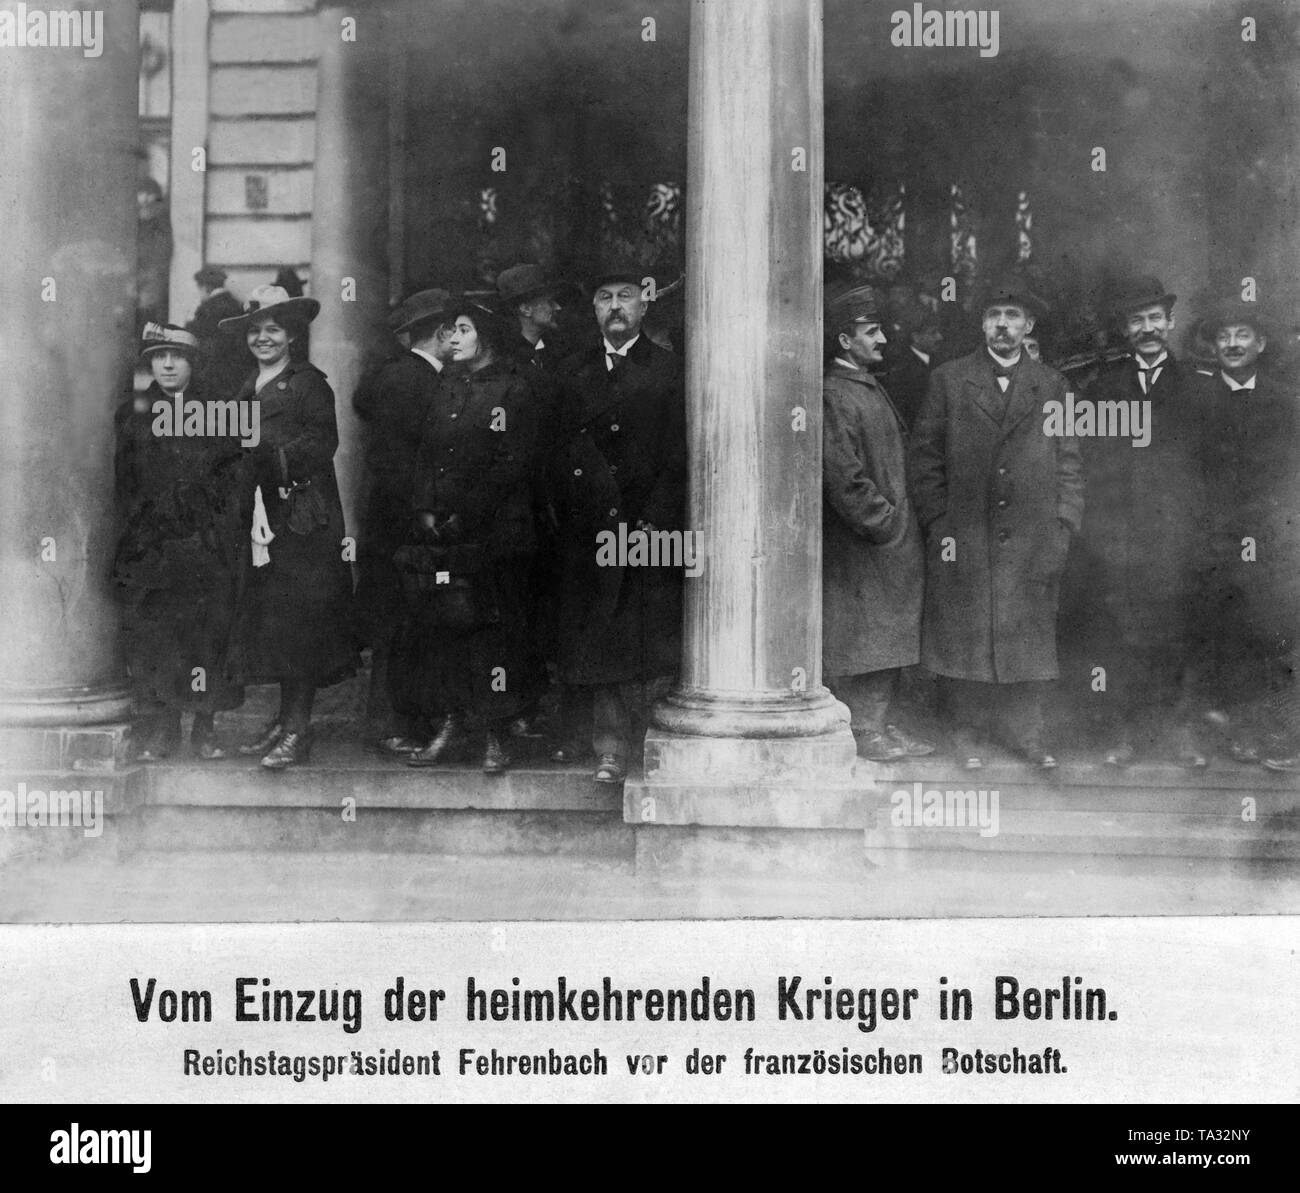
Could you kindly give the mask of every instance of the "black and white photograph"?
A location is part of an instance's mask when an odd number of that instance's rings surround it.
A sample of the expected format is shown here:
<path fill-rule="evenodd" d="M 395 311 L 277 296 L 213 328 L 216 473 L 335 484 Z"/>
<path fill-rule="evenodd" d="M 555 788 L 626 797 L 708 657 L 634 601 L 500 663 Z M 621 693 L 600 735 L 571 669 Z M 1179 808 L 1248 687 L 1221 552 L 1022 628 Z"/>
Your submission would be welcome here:
<path fill-rule="evenodd" d="M 1300 890 L 1300 9 L 1295 0 L 603 0 L 5 0 L 0 9 L 0 753 L 0 1100 L 11 1103 L 528 1102 L 1264 1104 L 1294 1101 Z M 1100 1175 L 1125 1165 L 1248 1166 L 1268 1124 L 1242 1113 L 1132 1117 L 1092 1139 Z M 82 1120 L 40 1130 L 39 1164 L 116 1163 L 147 1173 L 139 1138 L 117 1150 Z"/>

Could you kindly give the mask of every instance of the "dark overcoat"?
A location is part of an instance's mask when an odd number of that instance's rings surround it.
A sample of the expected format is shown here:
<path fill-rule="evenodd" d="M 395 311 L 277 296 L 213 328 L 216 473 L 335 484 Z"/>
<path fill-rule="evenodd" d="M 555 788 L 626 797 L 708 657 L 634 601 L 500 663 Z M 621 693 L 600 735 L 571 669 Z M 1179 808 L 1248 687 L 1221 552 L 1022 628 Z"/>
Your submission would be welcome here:
<path fill-rule="evenodd" d="M 1150 401 L 1150 444 L 1136 448 L 1131 438 L 1095 437 L 1079 439 L 1090 492 L 1080 542 L 1082 566 L 1071 580 L 1088 585 L 1109 610 L 1119 639 L 1149 645 L 1162 641 L 1173 646 L 1183 641 L 1203 563 L 1205 495 L 1198 453 L 1204 407 L 1189 369 L 1169 356 L 1149 393 L 1143 395 L 1133 358 L 1106 365 L 1080 398 L 1096 403 Z"/>
<path fill-rule="evenodd" d="M 923 362 L 910 347 L 903 346 L 883 378 L 892 402 L 903 422 L 905 428 L 910 429 L 914 424 L 928 389 L 931 367 Z"/>
<path fill-rule="evenodd" d="M 611 373 L 600 341 L 566 361 L 559 374 L 564 430 L 553 456 L 551 494 L 556 507 L 559 568 L 557 657 L 563 682 L 583 685 L 643 681 L 676 673 L 680 659 L 683 569 L 675 567 L 602 566 L 597 562 L 598 534 L 606 530 L 618 535 L 621 523 L 630 535 L 641 521 L 663 531 L 685 530 L 686 456 L 684 391 L 678 358 L 641 335 Z"/>
<path fill-rule="evenodd" d="M 124 525 L 113 565 L 114 588 L 120 603 L 124 644 L 135 694 L 145 708 L 157 703 L 209 713 L 239 706 L 243 692 L 229 673 L 229 650 L 246 530 L 242 525 L 239 501 L 241 450 L 237 437 L 153 435 L 154 401 L 173 402 L 155 381 L 143 395 L 124 404 L 117 417 L 116 484 Z M 201 401 L 208 395 L 197 383 L 186 392 L 185 399 Z M 202 668 L 202 683 L 196 683 L 195 668 Z"/>
<path fill-rule="evenodd" d="M 826 366 L 823 394 L 823 672 L 830 677 L 911 666 L 919 661 L 924 564 L 923 540 L 906 486 L 905 429 L 890 398 L 870 371 L 848 368 L 837 362 Z"/>
<path fill-rule="evenodd" d="M 357 610 L 365 636 L 373 641 L 401 611 L 401 586 L 392 555 L 410 536 L 412 515 L 411 500 L 417 454 L 424 425 L 440 386 L 440 374 L 428 360 L 414 352 L 406 351 L 384 363 L 358 387 L 353 399 L 354 408 L 365 424 L 365 455 L 368 482 L 357 555 L 360 576 L 357 594 Z"/>
<path fill-rule="evenodd" d="M 1254 390 L 1230 390 L 1219 375 L 1197 378 L 1197 391 L 1205 413 L 1205 432 L 1200 449 L 1211 501 L 1200 535 L 1200 552 L 1208 562 L 1206 578 L 1211 605 L 1220 616 L 1229 612 L 1232 634 L 1247 630 L 1261 641 L 1271 656 L 1279 657 L 1300 638 L 1300 399 L 1295 382 L 1260 369 Z"/>
<path fill-rule="evenodd" d="M 917 515 L 926 533 L 926 585 L 922 632 L 922 663 L 939 675 L 988 682 L 1016 682 L 1054 679 L 1057 675 L 1056 621 L 1060 578 L 1067 559 L 1072 532 L 1078 532 L 1083 514 L 1083 477 L 1079 450 L 1074 438 L 1045 434 L 1047 401 L 1064 402 L 1067 383 L 1058 372 L 1023 355 L 1009 393 L 1000 392 L 990 356 L 984 348 L 936 368 L 910 443 L 910 483 Z"/>
<path fill-rule="evenodd" d="M 351 565 L 345 561 L 344 520 L 333 463 L 338 443 L 334 394 L 324 373 L 308 363 L 292 363 L 258 390 L 255 373 L 248 376 L 237 397 L 260 402 L 260 444 L 247 450 L 245 511 L 251 521 L 253 489 L 259 486 L 274 539 L 269 546 L 270 564 L 252 567 L 250 545 L 245 544 L 245 590 L 239 614 L 237 640 L 240 672 L 246 683 L 262 683 L 292 679 L 326 685 L 353 673 L 357 659 L 353 628 Z M 302 504 L 296 530 L 289 522 L 292 504 Z M 288 499 L 280 495 L 281 487 L 292 493 Z"/>
<path fill-rule="evenodd" d="M 535 694 L 525 586 L 536 544 L 533 520 L 532 484 L 540 421 L 532 383 L 533 368 L 505 355 L 476 372 L 449 368 L 428 410 L 420 438 L 408 510 L 433 512 L 440 520 L 455 515 L 460 530 L 438 546 L 482 548 L 483 564 L 473 581 L 481 598 L 494 604 L 499 619 L 494 625 L 461 635 L 422 625 L 416 609 L 403 635 L 403 649 L 414 656 L 408 700 L 431 716 L 457 711 L 472 711 L 488 721 L 506 720 L 520 712 Z M 493 685 L 494 673 L 505 682 Z"/>

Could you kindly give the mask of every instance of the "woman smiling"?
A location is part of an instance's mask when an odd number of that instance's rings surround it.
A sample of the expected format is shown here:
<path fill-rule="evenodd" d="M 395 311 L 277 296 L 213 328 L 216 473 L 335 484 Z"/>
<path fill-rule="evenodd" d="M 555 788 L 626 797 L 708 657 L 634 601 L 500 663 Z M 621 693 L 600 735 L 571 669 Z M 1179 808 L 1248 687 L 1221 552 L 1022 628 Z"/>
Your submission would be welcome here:
<path fill-rule="evenodd" d="M 244 596 L 238 618 L 236 653 L 239 674 L 248 683 L 279 683 L 280 710 L 255 738 L 240 747 L 241 754 L 260 755 L 263 767 L 279 770 L 305 760 L 310 752 L 309 721 L 316 688 L 336 682 L 355 671 L 356 655 L 350 626 L 351 572 L 343 557 L 344 521 L 332 462 L 338 443 L 333 392 L 323 373 L 307 362 L 292 362 L 289 346 L 302 337 L 320 308 L 316 299 L 292 298 L 278 286 L 263 286 L 254 292 L 242 316 L 221 322 L 223 332 L 243 335 L 258 365 L 236 396 L 260 403 L 262 441 L 248 452 L 247 507 L 251 538 Z"/>

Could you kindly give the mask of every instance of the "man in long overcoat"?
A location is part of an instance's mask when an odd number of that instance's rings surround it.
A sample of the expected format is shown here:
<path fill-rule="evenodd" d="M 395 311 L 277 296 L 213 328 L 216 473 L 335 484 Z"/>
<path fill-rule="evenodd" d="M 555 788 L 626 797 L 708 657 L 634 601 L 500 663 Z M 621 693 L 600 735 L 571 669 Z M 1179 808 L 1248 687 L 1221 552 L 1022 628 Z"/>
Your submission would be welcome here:
<path fill-rule="evenodd" d="M 935 370 L 910 445 L 910 483 L 918 518 L 926 533 L 926 585 L 922 631 L 922 664 L 944 679 L 950 710 L 956 723 L 955 746 L 968 770 L 982 766 L 981 738 L 988 716 L 999 714 L 1006 743 L 1045 769 L 1058 765 L 1044 738 L 1043 682 L 1057 678 L 1056 625 L 1059 581 L 1083 512 L 1083 480 L 1079 448 L 1072 437 L 1047 434 L 1047 403 L 1066 399 L 1066 382 L 1060 374 L 1027 356 L 1020 347 L 1041 305 L 1023 285 L 1011 280 L 993 289 L 982 310 L 985 346 Z"/>
<path fill-rule="evenodd" d="M 919 662 L 924 555 L 921 533 L 906 488 L 904 425 L 898 411 L 871 370 L 882 366 L 881 348 L 885 341 L 875 295 L 869 286 L 830 289 L 825 312 L 829 359 L 823 383 L 823 668 L 830 690 L 851 709 L 851 726 L 861 755 L 883 761 L 933 752 L 933 744 L 907 736 L 889 717 L 901 669 Z"/>
<path fill-rule="evenodd" d="M 594 278 L 594 311 L 601 339 L 567 360 L 559 375 L 564 428 L 553 461 L 551 492 L 557 508 L 559 572 L 557 655 L 563 691 L 563 735 L 553 759 L 571 757 L 591 707 L 592 746 L 597 757 L 596 780 L 614 783 L 623 781 L 631 748 L 631 720 L 619 686 L 674 675 L 679 663 L 682 609 L 682 568 L 669 565 L 633 566 L 631 560 L 598 558 L 598 535 L 608 530 L 618 542 L 639 531 L 681 531 L 685 520 L 686 445 L 684 388 L 678 358 L 641 334 L 646 308 L 640 269 L 613 268 Z"/>
<path fill-rule="evenodd" d="M 1272 361 L 1271 337 L 1256 305 L 1232 299 L 1218 303 L 1201 326 L 1215 345 L 1217 369 L 1212 377 L 1196 377 L 1196 394 L 1205 416 L 1202 452 L 1208 490 L 1216 496 L 1202 524 L 1201 552 L 1208 557 L 1205 616 L 1192 647 L 1210 662 L 1208 677 L 1216 708 L 1227 715 L 1230 754 L 1241 762 L 1262 762 L 1272 770 L 1300 771 L 1300 701 L 1295 676 L 1300 663 L 1300 406 L 1295 381 Z"/>
<path fill-rule="evenodd" d="M 394 553 L 410 539 L 412 522 L 411 495 L 421 434 L 440 385 L 442 371 L 451 354 L 447 324 L 455 317 L 454 300 L 445 289 L 425 289 L 406 298 L 388 320 L 395 335 L 408 339 L 411 347 L 387 362 L 359 386 L 352 403 L 366 425 L 365 452 L 369 486 L 358 551 L 357 609 L 363 638 L 372 648 L 372 671 L 367 703 L 367 734 L 380 751 L 398 755 L 411 754 L 423 746 L 428 737 L 415 722 L 420 714 L 410 699 L 409 670 L 412 663 L 402 632 L 404 609 L 400 574 L 393 560 Z"/>
<path fill-rule="evenodd" d="M 1188 767 L 1206 764 L 1189 726 L 1191 678 L 1188 637 L 1193 619 L 1204 511 L 1198 450 L 1201 412 L 1189 370 L 1169 352 L 1175 298 L 1155 277 L 1143 276 L 1124 281 L 1112 297 L 1112 314 L 1132 354 L 1103 367 L 1083 395 L 1084 400 L 1147 411 L 1143 436 L 1099 435 L 1080 440 L 1089 486 L 1089 508 L 1080 542 L 1079 567 L 1071 569 L 1072 604 L 1088 610 L 1081 629 L 1087 643 L 1089 676 L 1097 665 L 1106 668 L 1106 689 L 1089 698 L 1109 708 L 1106 762 L 1117 767 L 1162 746 Z"/>

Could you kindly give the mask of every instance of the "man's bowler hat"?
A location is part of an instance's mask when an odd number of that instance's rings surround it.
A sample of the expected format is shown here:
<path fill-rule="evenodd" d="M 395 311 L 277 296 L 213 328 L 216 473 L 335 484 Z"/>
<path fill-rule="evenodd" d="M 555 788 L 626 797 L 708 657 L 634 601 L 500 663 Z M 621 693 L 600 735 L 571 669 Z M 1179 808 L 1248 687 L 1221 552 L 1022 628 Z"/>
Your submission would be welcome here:
<path fill-rule="evenodd" d="M 1176 295 L 1168 292 L 1158 279 L 1149 275 L 1139 275 L 1127 279 L 1118 285 L 1112 293 L 1110 307 L 1113 315 L 1120 318 L 1132 312 L 1156 305 L 1163 305 L 1171 310 L 1176 300 Z"/>

